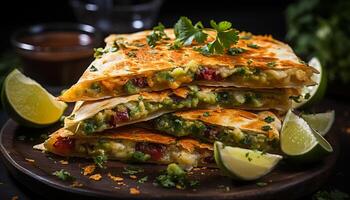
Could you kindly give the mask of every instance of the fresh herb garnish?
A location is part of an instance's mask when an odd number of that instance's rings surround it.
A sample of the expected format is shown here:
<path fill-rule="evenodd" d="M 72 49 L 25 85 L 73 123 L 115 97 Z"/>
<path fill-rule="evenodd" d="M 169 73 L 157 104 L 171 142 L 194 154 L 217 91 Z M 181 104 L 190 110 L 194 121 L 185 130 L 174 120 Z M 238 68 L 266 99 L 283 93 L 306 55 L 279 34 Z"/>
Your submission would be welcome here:
<path fill-rule="evenodd" d="M 180 167 L 177 164 L 173 163 L 171 164 L 169 164 L 165 173 L 166 174 L 162 174 L 157 177 L 156 178 L 156 184 L 166 188 L 171 188 L 175 187 L 183 189 L 189 186 L 192 187 L 194 187 L 198 185 L 200 183 L 197 181 L 192 181 L 188 180 L 188 178 L 186 172 Z"/>
<path fill-rule="evenodd" d="M 58 177 L 60 179 L 64 181 L 75 180 L 75 176 L 74 178 L 69 172 L 64 170 L 65 169 L 62 169 L 59 171 L 52 172 L 54 173 L 51 175 L 54 175 Z"/>
<path fill-rule="evenodd" d="M 140 178 L 137 182 L 137 183 L 141 183 L 141 184 L 146 182 L 148 180 L 148 176 L 147 176 Z"/>
<path fill-rule="evenodd" d="M 265 122 L 270 123 L 274 121 L 276 119 L 272 118 L 274 117 L 268 116 L 264 119 Z"/>
<path fill-rule="evenodd" d="M 261 130 L 266 131 L 272 130 L 272 128 L 268 125 L 264 125 L 266 126 L 262 126 Z"/>
<path fill-rule="evenodd" d="M 238 47 L 232 47 L 234 48 L 230 48 L 227 50 L 227 54 L 229 55 L 233 55 L 232 56 L 240 54 L 245 52 L 246 50 L 242 48 Z"/>
<path fill-rule="evenodd" d="M 207 55 L 209 51 L 210 54 L 223 54 L 227 49 L 231 47 L 231 45 L 236 44 L 239 38 L 238 34 L 240 33 L 236 30 L 232 28 L 232 24 L 228 21 L 224 21 L 217 23 L 213 20 L 211 20 L 210 23 L 211 27 L 217 32 L 215 40 L 207 44 L 203 47 L 202 47 L 200 52 L 202 52 Z"/>
<path fill-rule="evenodd" d="M 162 39 L 169 39 L 169 38 L 164 31 L 165 28 L 163 24 L 162 23 L 158 23 L 158 26 L 155 26 L 151 34 L 147 36 L 147 42 L 150 47 L 153 48 L 157 45 L 155 44 Z"/>
<path fill-rule="evenodd" d="M 112 46 L 107 48 L 108 47 L 104 48 L 94 48 L 94 56 L 95 58 L 99 58 L 103 56 L 102 55 L 107 53 L 110 52 L 115 52 L 119 50 L 120 48 L 120 44 L 118 42 L 114 42 Z"/>
<path fill-rule="evenodd" d="M 259 187 L 263 187 L 269 185 L 265 182 L 258 182 L 255 184 Z"/>
<path fill-rule="evenodd" d="M 174 43 L 175 46 L 183 46 L 181 45 L 187 46 L 192 44 L 193 40 L 200 44 L 204 43 L 207 39 L 208 34 L 206 34 L 203 30 L 204 28 L 202 23 L 198 22 L 194 25 L 193 25 L 191 20 L 186 17 L 182 16 L 175 25 L 174 28 L 174 33 L 176 37 L 176 39 Z"/>
<path fill-rule="evenodd" d="M 251 43 L 250 43 L 246 45 L 248 46 L 246 47 L 255 48 L 253 49 L 258 49 L 261 47 L 259 45 Z"/>
<path fill-rule="evenodd" d="M 242 37 L 241 35 L 239 39 L 248 40 L 250 40 L 252 38 L 252 34 L 251 33 L 246 33 L 248 34 L 244 34 Z"/>
<path fill-rule="evenodd" d="M 94 72 L 99 70 L 93 65 L 91 65 L 91 67 L 89 69 L 90 72 Z"/>
<path fill-rule="evenodd" d="M 124 171 L 121 173 L 129 175 L 133 175 L 144 172 L 144 169 L 139 167 L 129 166 L 128 167 L 124 167 Z"/>
<path fill-rule="evenodd" d="M 248 159 L 249 163 L 252 159 L 253 158 L 249 157 L 249 153 L 248 151 L 245 155 L 245 157 Z"/>
<path fill-rule="evenodd" d="M 98 167 L 102 168 L 106 167 L 104 165 L 107 161 L 107 156 L 103 153 L 101 153 L 101 154 L 94 157 L 93 158 L 93 159 L 95 163 Z"/>
<path fill-rule="evenodd" d="M 269 67 L 275 67 L 277 65 L 276 62 L 272 61 L 273 62 L 268 62 L 267 65 Z"/>
<path fill-rule="evenodd" d="M 252 59 L 248 59 L 247 62 L 248 65 L 250 65 L 254 62 L 253 61 Z"/>
<path fill-rule="evenodd" d="M 209 112 L 205 112 L 204 111 L 203 116 L 206 117 L 210 116 L 210 113 Z"/>

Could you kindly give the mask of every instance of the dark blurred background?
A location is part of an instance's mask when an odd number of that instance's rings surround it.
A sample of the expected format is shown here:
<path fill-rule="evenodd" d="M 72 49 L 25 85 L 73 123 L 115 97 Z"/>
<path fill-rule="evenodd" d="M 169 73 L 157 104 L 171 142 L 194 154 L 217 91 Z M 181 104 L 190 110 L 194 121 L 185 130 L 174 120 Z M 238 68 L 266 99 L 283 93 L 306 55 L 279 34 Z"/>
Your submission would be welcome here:
<path fill-rule="evenodd" d="M 229 0 L 202 1 L 180 0 L 164 0 L 154 21 L 150 28 L 156 23 L 161 22 L 167 27 L 172 27 L 180 16 L 188 16 L 193 22 L 202 21 L 206 27 L 211 19 L 218 21 L 226 20 L 232 22 L 236 29 L 247 31 L 257 34 L 270 34 L 276 38 L 290 44 L 297 54 L 306 61 L 315 55 L 319 58 L 327 73 L 329 80 L 327 98 L 336 99 L 340 107 L 348 104 L 349 99 L 350 67 L 350 0 Z M 27 1 L 11 0 L 1 5 L 0 20 L 1 29 L 0 34 L 0 87 L 5 75 L 15 67 L 22 68 L 23 64 L 15 52 L 10 40 L 11 36 L 18 30 L 36 24 L 59 22 L 73 22 L 77 23 L 82 21 L 72 7 L 72 1 L 67 0 L 53 1 Z M 343 194 L 338 189 L 344 191 L 349 188 L 343 171 L 347 171 L 345 161 L 338 164 L 337 170 L 326 186 L 309 198 L 320 200 L 329 199 L 345 199 Z M 32 193 L 20 186 L 5 173 L 0 173 L 0 191 L 6 191 L 9 196 L 18 193 L 23 197 L 31 197 Z M 146 3 L 150 0 L 118 0 L 110 0 L 124 5 L 133 2 Z M 51 85 L 40 77 L 46 76 L 44 71 L 38 78 L 34 75 L 28 74 L 44 86 Z M 124 27 L 113 26 L 113 32 L 130 32 L 133 30 L 125 31 Z M 57 84 L 62 88 L 71 83 L 65 82 Z M 0 119 L 0 125 L 8 118 L 3 115 Z M 349 113 L 345 108 L 342 117 L 348 117 Z M 52 66 L 48 64 L 46 68 L 50 71 Z M 341 129 L 350 132 L 350 128 L 346 129 L 341 126 Z M 94 17 L 86 21 L 93 22 Z M 102 35 L 107 35 L 109 31 L 105 31 Z M 10 184 L 3 184 L 6 180 Z M 87 4 L 93 1 L 86 0 Z M 92 59 L 92 50 L 89 59 Z M 346 158 L 347 153 L 341 157 Z M 103 47 L 103 42 L 98 44 Z M 148 27 L 144 27 L 137 30 L 141 30 Z M 79 67 L 85 69 L 85 65 Z M 89 6 L 92 10 L 96 8 Z M 328 105 L 325 107 L 333 107 Z"/>

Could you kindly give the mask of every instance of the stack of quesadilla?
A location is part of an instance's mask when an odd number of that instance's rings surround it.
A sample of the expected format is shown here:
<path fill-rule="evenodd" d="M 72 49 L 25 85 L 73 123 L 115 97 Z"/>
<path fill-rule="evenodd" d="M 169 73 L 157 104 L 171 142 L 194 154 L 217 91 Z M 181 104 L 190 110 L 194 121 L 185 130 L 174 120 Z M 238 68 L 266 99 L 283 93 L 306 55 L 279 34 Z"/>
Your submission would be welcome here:
<path fill-rule="evenodd" d="M 129 162 L 148 162 L 161 164 L 176 163 L 188 168 L 200 165 L 209 165 L 213 160 L 212 143 L 217 140 L 227 145 L 270 152 L 275 150 L 279 143 L 279 133 L 281 126 L 279 116 L 291 108 L 291 100 L 300 96 L 301 88 L 315 84 L 310 77 L 317 71 L 300 60 L 289 46 L 268 36 L 256 36 L 246 33 L 240 33 L 238 43 L 233 45 L 235 49 L 240 49 L 239 55 L 219 54 L 206 55 L 196 50 L 197 43 L 183 46 L 179 49 L 168 48 L 176 39 L 173 29 L 166 29 L 167 40 L 158 41 L 156 46 L 149 46 L 147 40 L 152 31 L 144 31 L 132 34 L 111 35 L 105 39 L 106 47 L 99 49 L 95 59 L 86 70 L 78 82 L 62 94 L 59 99 L 66 102 L 76 102 L 73 111 L 64 121 L 64 127 L 56 131 L 39 147 L 55 154 L 66 156 L 88 157 L 105 156 L 109 159 L 114 159 Z"/>

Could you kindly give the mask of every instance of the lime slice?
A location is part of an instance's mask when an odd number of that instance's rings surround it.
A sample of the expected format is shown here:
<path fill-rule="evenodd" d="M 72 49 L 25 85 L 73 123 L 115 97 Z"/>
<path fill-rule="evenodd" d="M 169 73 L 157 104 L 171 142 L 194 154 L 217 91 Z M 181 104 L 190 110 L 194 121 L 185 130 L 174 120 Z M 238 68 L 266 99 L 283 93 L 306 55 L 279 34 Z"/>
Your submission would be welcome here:
<path fill-rule="evenodd" d="M 308 124 L 311 127 L 315 130 L 321 135 L 324 136 L 330 129 L 331 128 L 335 118 L 335 114 L 334 110 L 331 111 L 323 113 L 311 114 L 302 114 L 301 116 Z"/>
<path fill-rule="evenodd" d="M 25 76 L 19 71 L 15 69 L 7 76 L 4 82 L 1 95 L 3 106 L 7 112 L 9 116 L 20 124 L 25 126 L 36 127 L 40 127 L 48 125 L 53 123 L 59 120 L 67 106 L 64 102 L 58 101 L 41 86 L 33 80 Z"/>
<path fill-rule="evenodd" d="M 315 103 L 321 101 L 324 96 L 326 91 L 327 83 L 327 76 L 325 70 L 321 65 L 319 60 L 318 59 L 314 57 L 309 61 L 308 65 L 312 66 L 313 67 L 321 73 L 317 74 L 313 74 L 311 78 L 313 81 L 317 83 L 317 85 L 311 86 L 306 86 L 302 88 L 301 97 L 300 102 L 293 102 L 292 106 L 293 108 L 308 107 Z"/>
<path fill-rule="evenodd" d="M 252 150 L 235 147 L 225 146 L 220 142 L 216 141 L 214 144 L 214 154 L 215 160 L 219 168 L 226 174 L 230 177 L 240 180 L 254 180 L 259 178 L 265 175 L 271 171 L 277 164 L 282 158 L 283 156 L 266 153 L 259 151 Z"/>
<path fill-rule="evenodd" d="M 301 162 L 312 162 L 316 161 L 320 159 L 324 156 L 333 151 L 331 145 L 318 133 L 311 128 L 304 119 L 298 116 L 293 112 L 289 110 L 285 117 L 282 127 L 280 138 L 281 149 L 291 160 Z"/>

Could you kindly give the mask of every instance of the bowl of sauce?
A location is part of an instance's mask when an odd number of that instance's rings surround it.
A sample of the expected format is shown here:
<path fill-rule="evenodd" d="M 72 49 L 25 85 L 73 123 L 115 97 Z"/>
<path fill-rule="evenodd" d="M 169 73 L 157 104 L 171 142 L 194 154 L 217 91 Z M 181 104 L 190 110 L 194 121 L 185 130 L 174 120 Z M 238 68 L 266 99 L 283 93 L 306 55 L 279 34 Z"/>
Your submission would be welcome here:
<path fill-rule="evenodd" d="M 62 23 L 54 23 L 52 24 L 44 24 L 32 26 L 18 31 L 12 36 L 12 45 L 22 60 L 24 72 L 29 76 L 42 84 L 52 86 L 67 86 L 76 82 L 93 59 L 93 48 L 99 46 L 101 42 L 101 39 L 100 35 L 95 28 L 89 25 L 82 24 Z"/>

